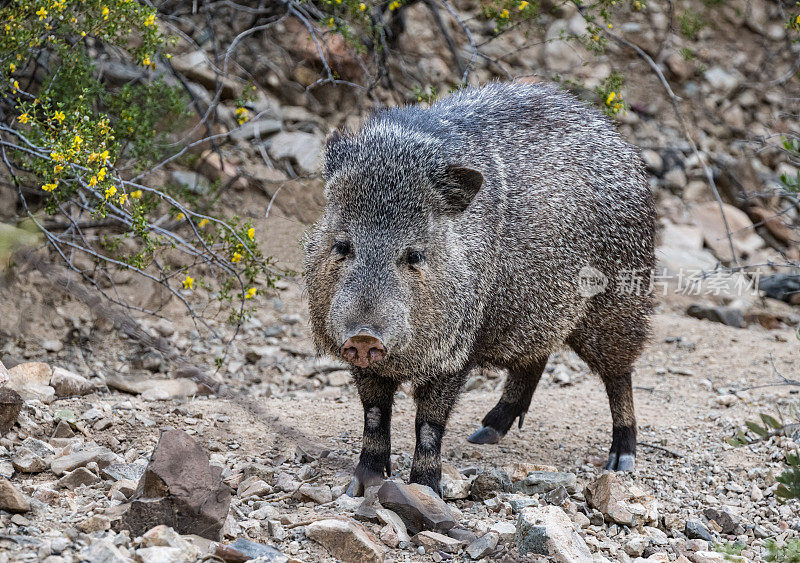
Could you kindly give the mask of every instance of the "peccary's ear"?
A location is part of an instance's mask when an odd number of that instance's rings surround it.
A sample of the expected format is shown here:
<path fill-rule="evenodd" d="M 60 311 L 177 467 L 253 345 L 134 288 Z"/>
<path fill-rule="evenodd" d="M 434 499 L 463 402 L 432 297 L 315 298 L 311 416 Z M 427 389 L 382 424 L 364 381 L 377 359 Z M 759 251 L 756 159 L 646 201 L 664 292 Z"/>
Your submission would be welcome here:
<path fill-rule="evenodd" d="M 484 177 L 479 171 L 460 165 L 449 165 L 446 169 L 443 183 L 439 186 L 439 190 L 444 200 L 444 212 L 454 214 L 463 212 L 469 205 L 484 183 Z"/>
<path fill-rule="evenodd" d="M 323 177 L 328 180 L 341 168 L 343 157 L 345 153 L 347 141 L 347 135 L 337 130 L 333 130 L 328 136 L 325 142 Z"/>

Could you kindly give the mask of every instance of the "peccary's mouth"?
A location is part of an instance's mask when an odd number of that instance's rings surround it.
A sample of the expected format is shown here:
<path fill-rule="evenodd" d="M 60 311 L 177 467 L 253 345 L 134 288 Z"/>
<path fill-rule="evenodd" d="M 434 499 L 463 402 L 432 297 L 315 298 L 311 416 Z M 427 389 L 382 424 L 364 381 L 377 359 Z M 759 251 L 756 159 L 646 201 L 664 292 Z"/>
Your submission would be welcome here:
<path fill-rule="evenodd" d="M 361 368 L 365 368 L 382 360 L 386 356 L 387 351 L 381 339 L 372 331 L 363 327 L 355 334 L 347 338 L 340 349 L 340 353 L 343 359 L 352 364 Z"/>

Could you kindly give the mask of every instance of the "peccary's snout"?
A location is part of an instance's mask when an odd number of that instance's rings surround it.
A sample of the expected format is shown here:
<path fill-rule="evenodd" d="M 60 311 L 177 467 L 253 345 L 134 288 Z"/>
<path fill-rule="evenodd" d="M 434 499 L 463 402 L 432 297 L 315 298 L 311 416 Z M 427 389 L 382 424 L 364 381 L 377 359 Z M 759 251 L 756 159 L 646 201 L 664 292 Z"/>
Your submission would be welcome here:
<path fill-rule="evenodd" d="M 383 359 L 386 355 L 386 349 L 381 339 L 376 336 L 366 329 L 362 329 L 356 334 L 349 337 L 341 347 L 341 355 L 347 361 L 359 367 L 364 368 Z"/>

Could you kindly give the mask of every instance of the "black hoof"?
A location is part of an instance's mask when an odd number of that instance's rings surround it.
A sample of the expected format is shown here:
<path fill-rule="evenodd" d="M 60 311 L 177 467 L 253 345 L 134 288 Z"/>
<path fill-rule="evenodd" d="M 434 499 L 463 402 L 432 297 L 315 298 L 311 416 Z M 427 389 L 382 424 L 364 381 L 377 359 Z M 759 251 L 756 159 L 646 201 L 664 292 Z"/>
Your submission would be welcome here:
<path fill-rule="evenodd" d="M 365 490 L 373 486 L 378 486 L 382 484 L 384 480 L 384 476 L 373 471 L 357 467 L 354 475 L 345 493 L 346 494 L 351 497 L 359 497 L 364 496 Z"/>
<path fill-rule="evenodd" d="M 631 454 L 621 454 L 611 453 L 605 466 L 606 470 L 625 472 L 630 472 L 634 470 L 635 466 L 635 455 Z"/>
<path fill-rule="evenodd" d="M 492 427 L 484 426 L 475 432 L 467 438 L 468 442 L 476 444 L 495 444 L 499 442 L 503 435 L 493 428 Z"/>

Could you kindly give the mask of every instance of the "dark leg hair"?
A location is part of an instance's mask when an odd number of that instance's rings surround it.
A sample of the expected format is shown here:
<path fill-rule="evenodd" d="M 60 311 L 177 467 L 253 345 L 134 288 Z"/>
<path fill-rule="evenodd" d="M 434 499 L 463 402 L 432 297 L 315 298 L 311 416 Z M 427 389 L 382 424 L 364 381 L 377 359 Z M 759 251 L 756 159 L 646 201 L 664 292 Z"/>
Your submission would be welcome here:
<path fill-rule="evenodd" d="M 353 480 L 346 493 L 351 496 L 361 496 L 365 488 L 379 483 L 391 474 L 390 452 L 391 448 L 391 419 L 394 394 L 399 384 L 392 379 L 364 375 L 354 372 L 354 378 L 364 410 L 364 426 L 362 448 L 359 461 L 356 467 Z"/>
<path fill-rule="evenodd" d="M 479 444 L 496 443 L 506 434 L 513 424 L 514 420 L 519 418 L 519 427 L 521 428 L 525 415 L 529 408 L 533 394 L 538 384 L 547 362 L 547 357 L 524 368 L 516 368 L 509 370 L 501 398 L 496 405 L 483 419 L 481 428 L 468 437 L 468 441 Z"/>

